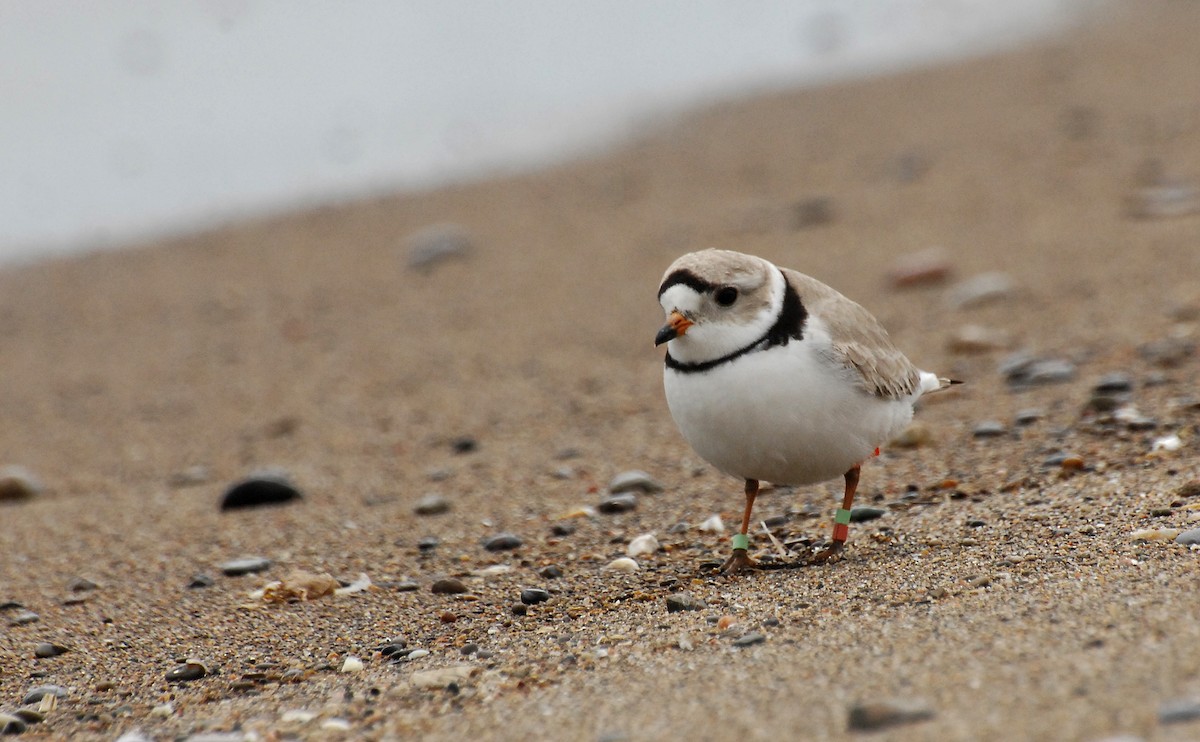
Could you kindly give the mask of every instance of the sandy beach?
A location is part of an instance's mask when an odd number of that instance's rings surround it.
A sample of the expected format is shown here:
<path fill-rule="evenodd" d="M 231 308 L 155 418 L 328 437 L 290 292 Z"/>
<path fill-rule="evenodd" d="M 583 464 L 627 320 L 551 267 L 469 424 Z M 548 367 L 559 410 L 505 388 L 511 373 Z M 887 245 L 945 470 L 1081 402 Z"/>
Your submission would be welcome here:
<path fill-rule="evenodd" d="M 660 124 L 614 152 L 533 173 L 265 219 L 199 235 L 0 269 L 0 466 L 19 466 L 39 481 L 0 486 L 0 709 L 34 739 L 169 739 L 226 733 L 218 739 L 726 739 L 1071 740 L 1200 738 L 1200 551 L 1173 540 L 1200 525 L 1200 66 L 1200 3 L 1160 0 L 1114 7 L 1065 35 L 996 56 L 888 77 L 731 101 Z M 706 566 L 725 557 L 742 503 L 740 483 L 708 467 L 679 436 L 662 399 L 657 282 L 677 255 L 706 246 L 750 252 L 824 280 L 875 313 L 915 364 L 967 382 L 921 406 L 910 441 L 864 464 L 858 503 L 880 517 L 853 525 L 845 558 L 828 565 L 714 577 Z M 753 547 L 780 562 L 797 561 L 828 536 L 841 482 L 764 493 L 755 513 L 793 553 L 783 558 L 757 526 Z M 281 468 L 303 496 L 280 506 L 221 511 L 222 496 L 232 484 L 265 467 Z M 300 571 L 371 588 L 273 602 L 254 592 Z M 469 250 L 414 269 L 414 235 L 437 224 L 456 225 Z M 663 491 L 637 493 L 633 511 L 597 512 L 616 474 L 644 470 Z M 914 286 L 897 286 L 897 264 L 933 248 L 939 272 Z M 609 566 L 647 532 L 660 544 L 629 572 Z M 245 556 L 270 560 L 263 570 L 230 577 L 220 565 Z M 36 686 L 55 686 L 62 698 L 22 703 Z M 512 533 L 516 547 L 490 551 L 485 541 Z M 718 514 L 724 534 L 698 528 Z M 871 717 L 883 732 L 857 731 Z"/>

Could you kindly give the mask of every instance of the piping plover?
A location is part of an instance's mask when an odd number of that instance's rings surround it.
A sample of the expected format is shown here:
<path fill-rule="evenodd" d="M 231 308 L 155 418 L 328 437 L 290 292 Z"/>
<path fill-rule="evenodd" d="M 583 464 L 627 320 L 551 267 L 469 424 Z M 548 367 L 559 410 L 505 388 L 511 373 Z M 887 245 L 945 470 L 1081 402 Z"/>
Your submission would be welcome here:
<path fill-rule="evenodd" d="M 721 570 L 734 571 L 750 566 L 748 527 L 760 480 L 799 486 L 844 477 L 845 495 L 836 515 L 831 545 L 813 558 L 823 562 L 841 551 L 848 536 L 848 522 L 862 463 L 910 422 L 917 398 L 957 383 L 916 368 L 891 342 L 885 329 L 867 310 L 818 280 L 751 255 L 712 249 L 683 255 L 666 270 L 657 295 L 668 320 L 655 337 L 655 345 L 666 344 L 664 383 L 668 407 L 683 436 L 701 456 L 720 470 L 745 480 L 745 505 L 740 532 L 733 537 L 733 553 Z"/>

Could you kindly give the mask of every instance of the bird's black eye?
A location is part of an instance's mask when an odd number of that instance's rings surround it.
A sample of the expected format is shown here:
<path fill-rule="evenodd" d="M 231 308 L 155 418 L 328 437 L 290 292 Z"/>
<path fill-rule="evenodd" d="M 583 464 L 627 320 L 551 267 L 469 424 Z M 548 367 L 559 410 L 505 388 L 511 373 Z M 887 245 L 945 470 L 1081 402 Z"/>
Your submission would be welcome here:
<path fill-rule="evenodd" d="M 717 290 L 715 294 L 715 299 L 718 305 L 725 307 L 732 306 L 736 301 L 738 297 L 738 290 L 734 287 L 728 285 Z"/>

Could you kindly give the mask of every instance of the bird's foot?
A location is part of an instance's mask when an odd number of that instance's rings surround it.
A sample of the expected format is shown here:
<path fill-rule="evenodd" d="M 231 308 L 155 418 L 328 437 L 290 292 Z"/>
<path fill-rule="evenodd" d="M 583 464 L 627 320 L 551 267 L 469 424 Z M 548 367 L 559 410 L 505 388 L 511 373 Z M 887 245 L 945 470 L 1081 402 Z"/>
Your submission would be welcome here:
<path fill-rule="evenodd" d="M 839 556 L 844 551 L 844 542 L 834 541 L 830 546 L 819 552 L 810 559 L 809 564 L 823 564 L 833 560 Z"/>
<path fill-rule="evenodd" d="M 742 571 L 746 571 L 757 567 L 756 562 L 748 556 L 747 550 L 743 549 L 734 549 L 731 556 L 726 560 L 718 571 L 723 574 L 735 574 Z"/>

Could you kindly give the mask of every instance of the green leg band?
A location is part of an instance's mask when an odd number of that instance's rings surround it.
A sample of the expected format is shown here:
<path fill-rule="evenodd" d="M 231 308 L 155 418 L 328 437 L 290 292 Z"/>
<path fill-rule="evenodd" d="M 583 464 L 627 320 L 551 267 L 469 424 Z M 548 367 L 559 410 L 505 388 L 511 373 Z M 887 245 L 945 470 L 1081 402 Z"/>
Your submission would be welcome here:
<path fill-rule="evenodd" d="M 835 523 L 839 524 L 848 525 L 851 521 L 851 511 L 843 508 L 839 508 L 836 513 L 835 518 Z"/>
<path fill-rule="evenodd" d="M 732 538 L 732 545 L 735 550 L 748 550 L 749 544 L 749 539 L 747 534 L 737 533 Z"/>

